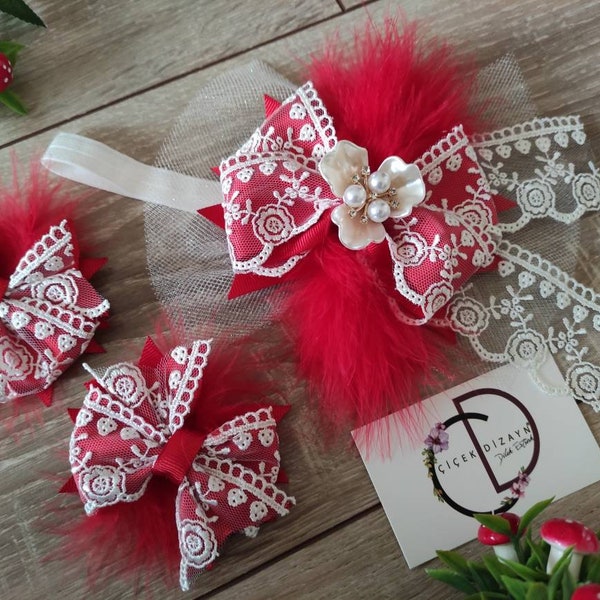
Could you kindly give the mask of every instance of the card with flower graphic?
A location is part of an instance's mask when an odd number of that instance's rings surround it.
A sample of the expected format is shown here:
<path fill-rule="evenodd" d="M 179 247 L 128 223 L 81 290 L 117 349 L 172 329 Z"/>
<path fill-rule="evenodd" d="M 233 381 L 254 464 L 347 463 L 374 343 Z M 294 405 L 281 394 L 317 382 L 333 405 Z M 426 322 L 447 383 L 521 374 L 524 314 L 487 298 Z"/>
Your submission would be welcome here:
<path fill-rule="evenodd" d="M 476 530 L 471 516 L 475 513 L 501 513 L 513 508 L 521 513 L 538 501 L 553 496 L 560 498 L 600 480 L 600 449 L 572 397 L 565 395 L 550 395 L 541 390 L 525 371 L 511 365 L 506 365 L 435 396 L 405 411 L 402 421 L 410 420 L 421 434 L 415 441 L 406 440 L 403 432 L 391 425 L 391 454 L 385 457 L 373 452 L 363 452 L 363 459 L 410 569 L 434 557 L 437 548 L 450 549 L 472 539 Z M 552 381 L 558 390 L 567 387 L 554 361 L 550 358 L 544 366 L 544 381 Z M 361 429 L 353 432 L 355 439 L 360 439 Z"/>

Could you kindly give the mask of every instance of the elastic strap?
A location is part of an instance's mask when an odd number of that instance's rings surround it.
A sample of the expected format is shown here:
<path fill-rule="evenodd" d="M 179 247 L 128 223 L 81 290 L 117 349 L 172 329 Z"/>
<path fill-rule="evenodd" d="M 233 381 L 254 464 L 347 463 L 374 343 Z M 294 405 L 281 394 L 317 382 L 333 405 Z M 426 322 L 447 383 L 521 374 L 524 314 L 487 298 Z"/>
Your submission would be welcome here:
<path fill-rule="evenodd" d="M 62 177 L 96 188 L 124 196 L 189 212 L 196 212 L 201 209 L 222 203 L 221 187 L 218 181 L 197 178 L 141 163 L 99 142 L 79 135 L 67 133 L 59 133 L 50 144 L 41 160 L 44 167 Z"/>

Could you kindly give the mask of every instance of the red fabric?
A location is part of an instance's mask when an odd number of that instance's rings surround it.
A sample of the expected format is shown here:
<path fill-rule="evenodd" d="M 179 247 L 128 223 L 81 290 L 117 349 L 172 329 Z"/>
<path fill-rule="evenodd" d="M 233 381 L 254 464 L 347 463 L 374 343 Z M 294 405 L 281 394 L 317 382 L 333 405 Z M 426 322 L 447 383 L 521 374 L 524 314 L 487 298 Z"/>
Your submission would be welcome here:
<path fill-rule="evenodd" d="M 137 366 L 124 362 L 109 368 L 104 375 L 87 385 L 88 393 L 77 415 L 70 456 L 75 485 L 91 516 L 72 531 L 71 548 L 87 546 L 93 573 L 101 573 L 103 558 L 111 547 L 116 555 L 125 557 L 125 570 L 136 574 L 139 568 L 174 568 L 178 557 L 185 580 L 197 570 L 210 567 L 217 551 L 232 533 L 257 526 L 280 515 L 274 505 L 286 512 L 294 501 L 275 488 L 279 470 L 279 448 L 275 425 L 289 407 L 268 407 L 264 402 L 239 404 L 240 398 L 250 399 L 267 391 L 264 385 L 253 387 L 253 359 L 249 357 L 243 364 L 235 359 L 237 352 L 216 352 L 212 367 L 205 372 L 209 347 L 207 342 L 194 342 L 190 347 L 178 346 L 165 353 L 148 338 Z M 197 544 L 186 542 L 189 535 L 201 537 L 203 545 L 197 555 Z M 100 545 L 89 552 L 91 540 Z M 67 482 L 62 491 L 70 491 L 73 487 Z M 245 392 L 237 392 L 243 379 Z"/>
<path fill-rule="evenodd" d="M 318 145 L 327 152 L 327 139 L 300 135 L 312 122 L 297 95 L 279 107 L 267 98 L 267 118 L 244 151 L 221 164 L 227 231 L 232 248 L 235 295 L 265 284 L 265 269 L 282 269 L 289 258 L 302 256 L 285 277 L 297 280 L 285 290 L 281 315 L 294 337 L 301 370 L 319 399 L 320 414 L 337 429 L 359 426 L 420 400 L 420 387 L 441 375 L 451 377 L 442 348 L 455 339 L 452 333 L 407 325 L 403 317 L 429 318 L 480 268 L 488 268 L 495 247 L 485 227 L 497 220 L 495 204 L 481 189 L 481 177 L 472 149 L 463 148 L 453 153 L 453 162 L 432 163 L 444 152 L 432 148 L 442 139 L 454 140 L 460 149 L 460 124 L 468 135 L 483 125 L 469 109 L 475 78 L 468 59 L 458 56 L 449 45 L 423 36 L 419 26 L 388 19 L 382 32 L 369 24 L 365 31 L 357 31 L 353 50 L 335 40 L 307 66 L 307 73 L 332 120 L 337 140 L 348 140 L 367 149 L 372 170 L 388 156 L 399 156 L 407 162 L 417 162 L 424 173 L 430 211 L 424 205 L 413 209 L 414 226 L 406 219 L 398 230 L 391 221 L 385 224 L 392 241 L 354 253 L 341 246 L 329 218 L 329 209 L 317 214 L 317 202 L 289 201 L 289 170 L 297 181 L 306 164 L 308 174 L 302 181 L 308 197 L 330 198 L 333 206 L 339 203 L 310 161 Z M 462 247 L 456 256 L 410 264 L 401 254 L 414 237 L 423 240 L 423 247 Z M 270 236 L 261 219 L 261 207 L 272 207 L 282 196 L 286 200 L 271 210 L 274 231 L 284 234 Z M 443 274 L 450 259 L 456 276 L 453 280 Z M 431 303 L 424 307 L 410 298 L 415 295 Z M 456 218 L 434 208 L 455 211 Z M 409 289 L 401 294 L 395 288 L 403 285 Z M 469 220 L 468 232 L 460 219 Z M 278 284 L 280 273 L 270 278 Z M 310 234 L 319 226 L 319 235 Z M 293 235 L 287 233 L 293 222 Z"/>
<path fill-rule="evenodd" d="M 298 92 L 282 105 L 269 104 L 270 114 L 258 130 L 261 138 L 251 143 L 264 150 L 243 152 L 225 161 L 221 167 L 226 221 L 235 276 L 229 299 L 250 292 L 296 277 L 290 274 L 312 251 L 323 243 L 332 227 L 329 210 L 322 207 L 339 204 L 328 184 L 311 162 L 316 151 L 328 142 L 314 132 L 327 121 L 324 111 L 318 124 L 312 117 L 317 105 L 305 106 L 307 100 L 313 102 L 308 92 Z M 422 157 L 413 157 L 428 179 L 428 196 L 423 204 L 414 208 L 410 216 L 398 224 L 390 219 L 385 223 L 391 242 L 386 261 L 388 270 L 399 271 L 403 287 L 398 287 L 404 312 L 416 319 L 428 320 L 451 295 L 490 261 L 476 258 L 494 253 L 495 243 L 488 231 L 490 225 L 497 222 L 496 209 L 488 194 L 478 193 L 483 176 L 463 130 L 453 129 L 447 136 L 435 139 L 436 145 L 427 147 Z M 452 249 L 467 236 L 471 239 L 453 258 L 456 277 L 450 280 L 447 275 L 449 267 L 445 259 L 421 260 L 416 266 L 404 260 L 402 254 L 407 245 L 413 244 L 415 235 L 423 246 Z M 444 133 L 444 126 L 459 115 L 438 109 L 438 133 Z M 408 233 L 395 233 L 410 220 L 417 220 Z M 411 48 L 413 31 L 400 41 Z M 379 50 L 383 53 L 396 40 L 387 40 Z M 421 298 L 430 295 L 432 304 L 423 306 Z M 451 149 L 451 158 L 443 161 L 438 158 Z M 427 68 L 431 59 L 428 55 L 422 68 Z M 424 85 L 421 81 L 410 83 L 417 87 Z M 272 143 L 277 151 L 269 150 Z M 451 219 L 449 210 L 456 213 Z"/>
<path fill-rule="evenodd" d="M 268 118 L 281 106 L 281 102 L 266 94 L 264 96 L 264 100 L 265 116 Z"/>
<path fill-rule="evenodd" d="M 67 411 L 69 417 L 73 423 L 75 423 L 77 416 L 79 412 L 79 409 L 72 408 L 68 408 Z"/>
<path fill-rule="evenodd" d="M 79 266 L 82 274 L 86 279 L 90 279 L 102 268 L 106 265 L 108 259 L 104 257 L 92 258 L 87 257 L 80 259 Z"/>
<path fill-rule="evenodd" d="M 70 221 L 79 199 L 68 195 L 61 184 L 53 183 L 37 162 L 32 162 L 28 177 L 20 179 L 17 174 L 17 161 L 13 160 L 13 184 L 0 186 L 0 376 L 0 396 L 5 400 L 37 394 L 46 406 L 52 402 L 51 385 L 86 348 L 93 350 L 99 346 L 89 346 L 90 341 L 107 316 L 108 304 L 87 281 L 107 260 L 80 258 L 79 242 Z"/>
<path fill-rule="evenodd" d="M 59 492 L 60 493 L 77 494 L 78 492 L 77 487 L 75 483 L 74 477 L 70 477 L 63 485 L 60 489 Z"/>
<path fill-rule="evenodd" d="M 40 399 L 43 404 L 47 407 L 51 406 L 53 399 L 53 392 L 52 388 L 48 388 L 37 393 L 37 395 Z"/>
<path fill-rule="evenodd" d="M 51 403 L 51 393 L 46 391 L 63 371 L 84 352 L 101 321 L 107 316 L 108 304 L 97 292 L 79 270 L 77 244 L 70 226 L 66 220 L 53 226 L 26 251 L 12 274 L 0 304 L 0 375 L 0 393 L 6 400 L 38 393 L 45 404 Z"/>
<path fill-rule="evenodd" d="M 166 477 L 175 484 L 179 485 L 189 471 L 195 458 L 203 444 L 206 436 L 184 428 L 176 431 L 163 448 L 152 468 L 152 473 L 159 476 Z"/>
<path fill-rule="evenodd" d="M 105 351 L 104 347 L 95 340 L 94 339 L 90 341 L 90 342 L 85 350 L 86 355 L 87 354 L 98 354 L 105 353 Z"/>
<path fill-rule="evenodd" d="M 212 206 L 197 211 L 203 216 L 222 229 L 225 229 L 225 224 L 222 206 L 220 204 Z"/>

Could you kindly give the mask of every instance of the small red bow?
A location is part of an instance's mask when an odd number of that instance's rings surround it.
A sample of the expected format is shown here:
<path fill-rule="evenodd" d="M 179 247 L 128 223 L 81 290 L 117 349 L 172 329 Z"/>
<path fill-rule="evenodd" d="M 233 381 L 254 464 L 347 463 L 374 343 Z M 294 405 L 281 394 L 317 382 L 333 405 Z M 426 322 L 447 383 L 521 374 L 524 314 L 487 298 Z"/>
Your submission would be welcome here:
<path fill-rule="evenodd" d="M 332 226 L 329 213 L 343 201 L 335 195 L 318 168 L 322 158 L 336 147 L 337 141 L 333 122 L 312 84 L 306 83 L 282 104 L 266 98 L 267 119 L 238 152 L 221 163 L 220 174 L 223 192 L 224 225 L 228 240 L 230 256 L 235 276 L 229 297 L 240 295 L 293 277 L 293 268 L 324 239 Z M 414 208 L 409 216 L 388 220 L 384 223 L 386 240 L 389 251 L 385 260 L 407 312 L 417 324 L 427 322 L 475 272 L 493 265 L 499 235 L 493 230 L 497 220 L 497 207 L 489 192 L 486 179 L 477 161 L 476 153 L 461 127 L 457 127 L 416 161 L 427 187 L 425 200 Z M 348 184 L 352 184 L 352 173 L 348 173 Z M 214 212 L 202 213 L 211 218 Z"/>
<path fill-rule="evenodd" d="M 8 281 L 0 279 L 0 402 L 38 393 L 46 405 L 51 403 L 50 385 L 84 352 L 101 351 L 101 347 L 91 340 L 108 311 L 109 303 L 100 296 L 88 280 L 104 263 L 104 259 L 80 259 L 74 237 L 67 221 L 63 220 L 59 225 L 52 226 L 47 233 L 26 252 Z"/>
<path fill-rule="evenodd" d="M 280 469 L 277 422 L 287 411 L 286 407 L 264 406 L 237 416 L 206 433 L 195 430 L 186 420 L 199 393 L 210 347 L 210 341 L 196 341 L 190 347 L 178 346 L 164 356 L 149 339 L 138 364 L 120 363 L 110 367 L 102 377 L 95 375 L 76 419 L 70 445 L 70 461 L 74 481 L 87 513 L 92 514 L 99 508 L 140 499 L 153 476 L 166 477 L 178 486 L 174 512 L 180 547 L 180 582 L 182 589 L 188 590 L 191 575 L 213 564 L 225 540 L 236 531 L 254 537 L 262 523 L 287 514 L 295 500 L 276 487 Z"/>

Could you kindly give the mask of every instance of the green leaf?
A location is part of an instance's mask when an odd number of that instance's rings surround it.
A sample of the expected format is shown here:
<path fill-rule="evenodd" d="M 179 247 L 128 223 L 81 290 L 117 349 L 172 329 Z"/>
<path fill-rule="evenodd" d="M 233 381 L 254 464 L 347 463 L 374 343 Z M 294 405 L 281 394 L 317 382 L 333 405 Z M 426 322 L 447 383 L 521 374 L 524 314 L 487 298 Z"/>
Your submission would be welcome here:
<path fill-rule="evenodd" d="M 512 532 L 510 528 L 510 525 L 507 520 L 500 516 L 488 514 L 474 514 L 473 517 L 482 525 L 495 532 L 512 537 Z"/>
<path fill-rule="evenodd" d="M 600 583 L 600 555 L 589 555 L 583 558 L 580 579 L 582 581 L 586 581 L 596 583 Z"/>
<path fill-rule="evenodd" d="M 572 576 L 568 573 L 562 578 L 562 599 L 570 599 L 575 591 L 576 585 L 574 581 Z"/>
<path fill-rule="evenodd" d="M 0 12 L 3 12 L 23 21 L 37 26 L 46 27 L 45 23 L 42 20 L 23 0 L 0 0 Z"/>
<path fill-rule="evenodd" d="M 8 108 L 21 115 L 27 114 L 27 108 L 23 105 L 18 96 L 9 90 L 5 90 L 4 92 L 0 93 L 0 102 L 6 105 Z"/>
<path fill-rule="evenodd" d="M 478 587 L 480 591 L 493 591 L 498 590 L 498 586 L 494 578 L 483 565 L 472 562 L 468 563 L 470 575 L 470 580 Z"/>
<path fill-rule="evenodd" d="M 517 562 L 509 560 L 503 560 L 502 563 L 517 575 L 526 581 L 547 581 L 548 577 L 544 571 L 535 570 L 527 566 Z"/>
<path fill-rule="evenodd" d="M 459 553 L 455 552 L 438 550 L 437 555 L 446 565 L 458 573 L 467 576 L 469 573 L 469 568 L 467 560 L 460 555 Z"/>
<path fill-rule="evenodd" d="M 509 593 L 511 598 L 515 600 L 526 600 L 529 584 L 520 580 L 512 578 L 507 576 L 503 576 L 502 579 L 504 585 Z"/>
<path fill-rule="evenodd" d="M 546 585 L 542 583 L 537 582 L 531 584 L 528 589 L 526 597 L 526 600 L 548 600 L 548 594 Z M 570 599 L 570 595 L 565 597 Z"/>
<path fill-rule="evenodd" d="M 491 592 L 485 591 L 487 592 L 479 592 L 475 594 L 465 597 L 464 600 L 511 600 L 510 596 L 505 593 L 497 592 Z"/>
<path fill-rule="evenodd" d="M 532 540 L 530 531 L 529 530 L 525 538 L 525 546 L 530 553 L 529 557 L 526 561 L 526 565 L 531 568 L 545 571 L 549 552 L 549 546 L 543 542 L 536 542 Z"/>
<path fill-rule="evenodd" d="M 551 504 L 555 497 L 552 498 L 541 501 L 535 504 L 528 510 L 524 514 L 521 518 L 517 533 L 518 536 L 521 536 L 529 526 L 533 520 L 547 508 Z"/>
<path fill-rule="evenodd" d="M 501 563 L 495 555 L 483 555 L 483 562 L 488 571 L 499 585 L 503 585 L 502 579 L 502 575 L 511 576 L 512 573 L 510 569 Z"/>
<path fill-rule="evenodd" d="M 432 578 L 447 584 L 467 594 L 472 594 L 478 591 L 471 582 L 465 577 L 448 569 L 426 569 L 426 573 Z"/>
<path fill-rule="evenodd" d="M 0 53 L 5 54 L 13 67 L 16 63 L 17 59 L 17 55 L 24 46 L 15 42 L 7 41 L 0 41 Z"/>

